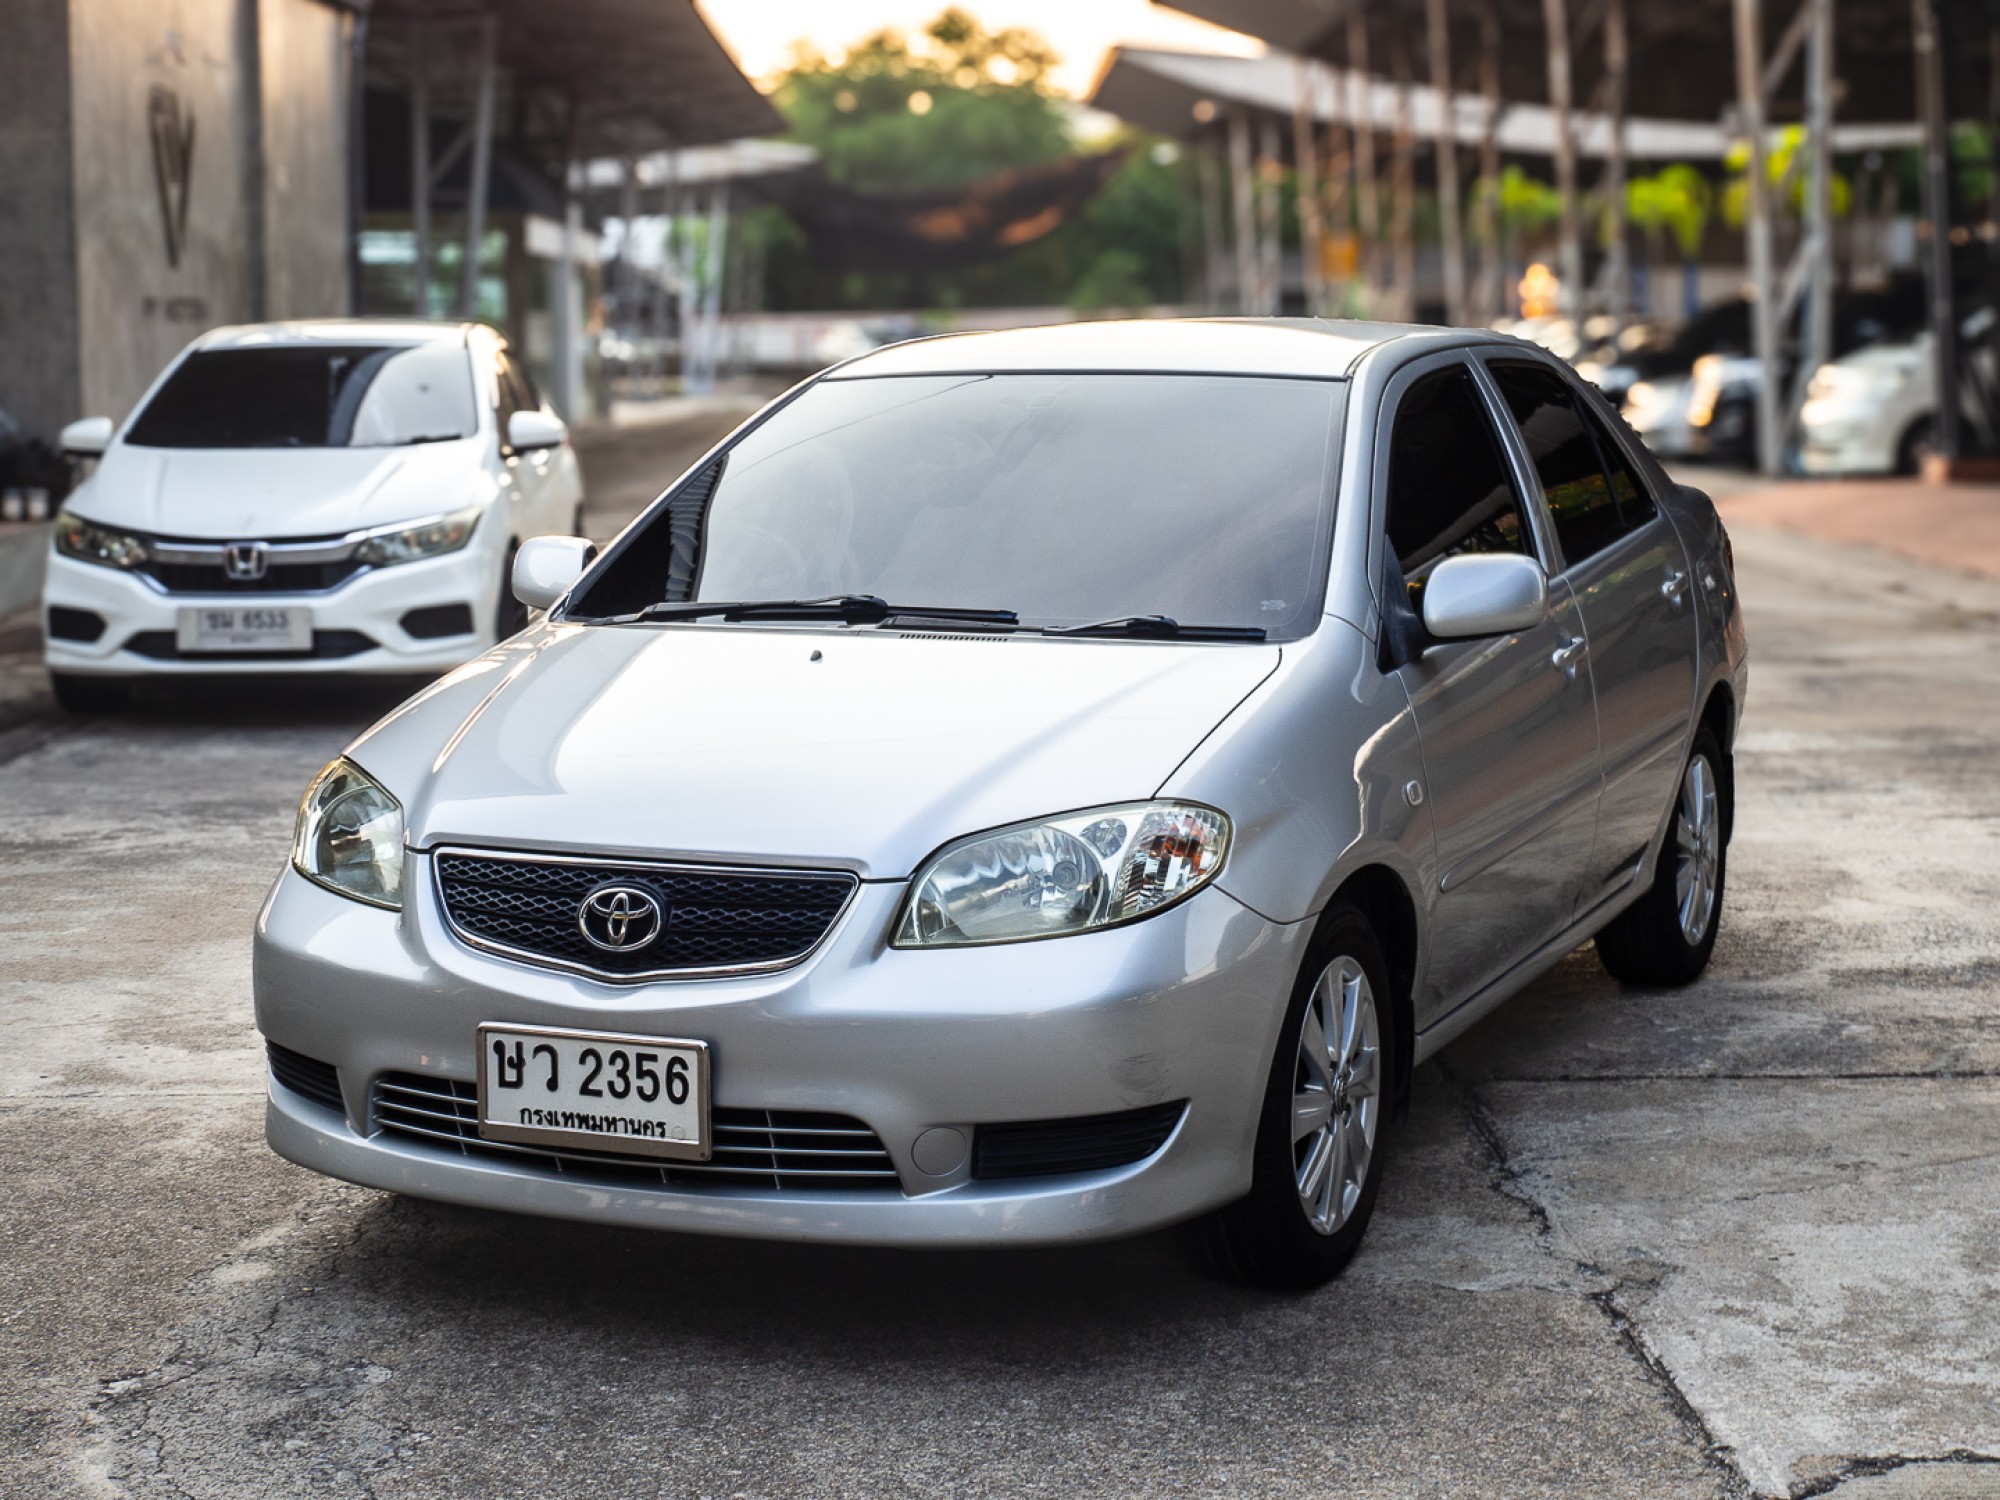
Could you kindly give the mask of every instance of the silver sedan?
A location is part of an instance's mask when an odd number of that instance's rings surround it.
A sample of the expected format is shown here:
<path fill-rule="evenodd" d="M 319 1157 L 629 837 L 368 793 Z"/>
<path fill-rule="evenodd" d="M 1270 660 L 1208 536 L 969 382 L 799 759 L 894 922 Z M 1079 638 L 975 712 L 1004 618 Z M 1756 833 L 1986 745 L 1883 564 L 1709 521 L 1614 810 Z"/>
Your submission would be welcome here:
<path fill-rule="evenodd" d="M 1365 1230 L 1414 1067 L 1581 943 L 1627 984 L 1682 985 L 1702 972 L 1720 924 L 1746 651 L 1727 538 L 1707 498 L 1675 484 L 1593 393 L 1541 350 L 1490 334 L 1335 322 L 1113 323 L 921 340 L 865 354 L 788 392 L 707 455 L 606 549 L 552 536 L 522 546 L 514 586 L 546 618 L 423 692 L 354 742 L 306 792 L 293 851 L 256 924 L 256 1017 L 270 1049 L 269 1143 L 290 1160 L 357 1183 L 467 1204 L 699 1233 L 904 1245 L 1039 1243 L 1126 1235 L 1202 1216 L 1222 1268 L 1261 1285 L 1312 1286 L 1341 1269 Z"/>

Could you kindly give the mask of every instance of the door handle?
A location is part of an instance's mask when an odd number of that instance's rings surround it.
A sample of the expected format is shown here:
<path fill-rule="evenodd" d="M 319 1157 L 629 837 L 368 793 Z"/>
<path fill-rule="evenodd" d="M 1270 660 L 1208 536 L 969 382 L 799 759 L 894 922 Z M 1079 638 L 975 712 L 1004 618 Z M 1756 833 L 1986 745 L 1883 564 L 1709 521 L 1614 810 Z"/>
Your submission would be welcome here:
<path fill-rule="evenodd" d="M 1578 665 L 1587 651 L 1587 641 L 1582 638 L 1569 639 L 1551 655 L 1551 665 L 1563 673 L 1566 679 L 1574 680 Z"/>
<path fill-rule="evenodd" d="M 1684 572 L 1676 571 L 1669 574 L 1661 586 L 1659 593 L 1678 609 L 1683 601 L 1687 585 L 1687 577 Z"/>

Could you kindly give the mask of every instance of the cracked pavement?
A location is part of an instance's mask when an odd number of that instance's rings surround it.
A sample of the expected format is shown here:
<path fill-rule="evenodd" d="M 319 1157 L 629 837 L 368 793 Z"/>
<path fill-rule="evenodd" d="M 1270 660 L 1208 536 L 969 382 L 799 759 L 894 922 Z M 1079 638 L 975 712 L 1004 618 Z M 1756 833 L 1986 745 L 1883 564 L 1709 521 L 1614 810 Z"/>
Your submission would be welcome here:
<path fill-rule="evenodd" d="M 1535 1497 L 2000 1497 L 2000 585 L 1744 526 L 1736 542 L 1755 655 L 1724 927 L 1710 974 L 1685 992 L 1620 991 L 1582 950 L 1423 1069 L 1367 1244 L 1344 1278 L 1302 1299 L 1248 1293 L 1206 1280 L 1175 1235 L 1068 1251 L 916 1254 L 691 1240 L 452 1209 L 326 1181 L 276 1160 L 261 1144 L 262 1066 L 249 1012 L 249 922 L 284 853 L 295 798 L 313 771 L 394 696 L 359 690 L 188 701 L 0 737 L 0 1115 L 11 1150 L 0 1227 L 0 1495 L 10 1496 L 1170 1494 Z"/>

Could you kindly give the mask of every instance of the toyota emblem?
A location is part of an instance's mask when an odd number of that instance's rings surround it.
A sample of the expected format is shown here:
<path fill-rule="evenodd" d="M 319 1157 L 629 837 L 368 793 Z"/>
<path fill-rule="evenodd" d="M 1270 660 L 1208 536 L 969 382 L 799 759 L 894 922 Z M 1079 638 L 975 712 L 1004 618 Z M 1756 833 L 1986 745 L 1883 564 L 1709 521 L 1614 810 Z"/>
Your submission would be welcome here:
<path fill-rule="evenodd" d="M 591 891 L 583 898 L 578 910 L 578 927 L 585 939 L 597 948 L 610 952 L 629 952 L 645 947 L 659 935 L 665 925 L 665 915 L 657 898 L 645 888 L 623 884 L 605 884 Z"/>

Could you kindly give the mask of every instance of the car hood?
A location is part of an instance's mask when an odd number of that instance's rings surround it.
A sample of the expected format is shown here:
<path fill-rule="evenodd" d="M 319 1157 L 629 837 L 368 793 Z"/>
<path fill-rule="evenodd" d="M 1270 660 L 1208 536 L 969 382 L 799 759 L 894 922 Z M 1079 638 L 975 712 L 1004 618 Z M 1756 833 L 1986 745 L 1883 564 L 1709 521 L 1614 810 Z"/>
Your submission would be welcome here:
<path fill-rule="evenodd" d="M 932 636 L 741 627 L 560 627 L 537 628 L 436 683 L 358 740 L 349 753 L 403 801 L 413 848 L 460 842 L 508 848 L 836 866 L 873 878 L 904 878 L 936 846 L 970 832 L 1054 813 L 1150 796 L 1215 726 L 1277 668 L 1278 647 Z"/>
<path fill-rule="evenodd" d="M 217 540 L 325 536 L 456 509 L 479 499 L 491 484 L 477 458 L 478 437 L 461 441 L 392 448 L 193 450 L 113 445 L 70 507 L 92 520 L 156 535 Z"/>

